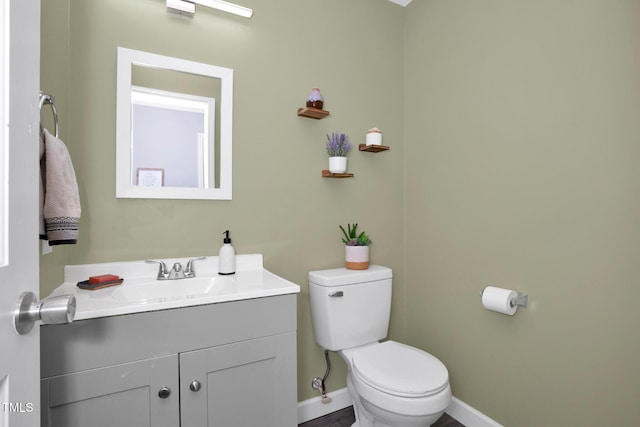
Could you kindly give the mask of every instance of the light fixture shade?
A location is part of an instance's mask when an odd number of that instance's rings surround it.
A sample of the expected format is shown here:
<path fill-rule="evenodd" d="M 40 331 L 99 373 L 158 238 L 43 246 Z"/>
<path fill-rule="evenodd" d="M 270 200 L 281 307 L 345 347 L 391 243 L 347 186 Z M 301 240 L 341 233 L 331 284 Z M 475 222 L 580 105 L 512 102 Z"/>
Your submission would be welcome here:
<path fill-rule="evenodd" d="M 252 9 L 222 0 L 194 0 L 195 3 L 201 5 L 216 9 L 233 14 L 247 18 L 251 18 L 253 14 L 253 10 Z"/>
<path fill-rule="evenodd" d="M 192 1 L 184 0 L 166 0 L 166 6 L 168 12 L 174 13 L 186 16 L 193 18 L 195 13 L 195 5 Z"/>

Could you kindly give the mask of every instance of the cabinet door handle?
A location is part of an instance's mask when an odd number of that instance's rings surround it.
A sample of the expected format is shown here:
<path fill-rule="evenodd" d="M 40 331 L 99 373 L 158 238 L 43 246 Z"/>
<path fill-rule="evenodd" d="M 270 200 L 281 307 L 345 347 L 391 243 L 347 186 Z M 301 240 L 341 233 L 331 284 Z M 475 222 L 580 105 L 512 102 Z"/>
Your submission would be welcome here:
<path fill-rule="evenodd" d="M 195 392 L 199 391 L 201 387 L 201 383 L 197 380 L 194 380 L 190 383 L 189 388 L 190 390 L 194 392 Z"/>
<path fill-rule="evenodd" d="M 159 389 L 158 395 L 160 398 L 165 399 L 169 397 L 171 393 L 171 389 L 165 386 Z"/>

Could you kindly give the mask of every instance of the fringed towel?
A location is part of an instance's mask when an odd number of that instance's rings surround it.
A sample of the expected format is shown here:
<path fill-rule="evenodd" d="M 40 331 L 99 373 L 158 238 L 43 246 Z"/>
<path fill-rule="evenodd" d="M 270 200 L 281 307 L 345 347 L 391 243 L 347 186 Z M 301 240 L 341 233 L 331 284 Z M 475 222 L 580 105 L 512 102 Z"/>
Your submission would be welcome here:
<path fill-rule="evenodd" d="M 46 129 L 42 129 L 40 146 L 41 160 L 41 195 L 40 199 L 41 209 L 40 239 L 49 240 L 49 245 L 72 244 L 77 243 L 78 231 L 78 225 L 81 211 L 78 188 L 74 169 L 67 149 L 62 141 L 49 133 Z"/>
<path fill-rule="evenodd" d="M 45 151 L 45 147 L 44 134 L 42 126 L 40 126 L 39 143 L 40 172 L 39 187 L 39 238 L 42 240 L 47 240 L 46 230 L 44 220 L 44 182 L 46 171 L 45 167 L 46 167 L 45 159 L 44 155 Z"/>

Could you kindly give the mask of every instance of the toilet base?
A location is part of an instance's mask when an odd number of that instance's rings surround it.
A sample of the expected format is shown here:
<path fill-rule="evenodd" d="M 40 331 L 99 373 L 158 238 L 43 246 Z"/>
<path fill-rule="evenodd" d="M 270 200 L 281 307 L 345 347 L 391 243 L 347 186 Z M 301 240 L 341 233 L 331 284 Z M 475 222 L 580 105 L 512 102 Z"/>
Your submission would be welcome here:
<path fill-rule="evenodd" d="M 444 411 L 435 414 L 431 414 L 417 417 L 398 414 L 396 413 L 392 414 L 366 401 L 361 401 L 363 408 L 376 417 L 376 418 L 372 425 L 374 427 L 426 427 L 430 426 L 441 417 Z M 393 417 L 393 425 L 386 424 L 379 420 L 384 417 L 389 418 L 387 417 Z"/>
<path fill-rule="evenodd" d="M 351 427 L 426 427 L 430 426 L 444 414 L 444 410 L 434 414 L 419 416 L 409 416 L 390 412 L 368 402 L 362 399 L 355 391 L 352 381 L 350 371 L 347 376 L 347 388 L 352 399 L 356 421 Z M 380 419 L 388 419 L 393 417 L 393 424 L 386 424 Z"/>

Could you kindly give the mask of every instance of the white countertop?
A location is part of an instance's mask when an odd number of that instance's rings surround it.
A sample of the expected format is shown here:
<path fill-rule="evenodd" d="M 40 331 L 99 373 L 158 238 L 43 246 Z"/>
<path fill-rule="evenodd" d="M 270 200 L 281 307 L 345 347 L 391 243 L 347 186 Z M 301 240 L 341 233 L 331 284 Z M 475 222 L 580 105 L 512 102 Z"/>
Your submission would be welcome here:
<path fill-rule="evenodd" d="M 195 278 L 172 280 L 157 280 L 158 264 L 146 264 L 144 260 L 136 261 L 66 266 L 64 283 L 54 290 L 50 297 L 67 294 L 75 294 L 77 305 L 75 320 L 79 320 L 199 305 L 219 303 L 296 293 L 300 292 L 299 286 L 264 269 L 262 254 L 236 255 L 236 274 L 227 276 L 218 275 L 218 256 L 212 256 L 194 262 Z M 101 274 L 113 274 L 125 279 L 121 285 L 95 290 L 84 290 L 77 287 L 77 283 Z M 168 271 L 178 261 L 185 267 L 189 257 L 178 259 L 157 259 L 166 263 Z"/>

